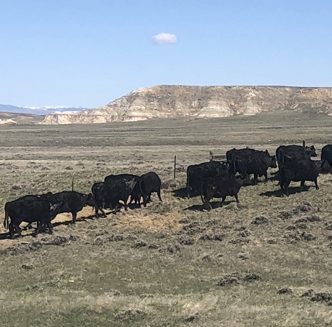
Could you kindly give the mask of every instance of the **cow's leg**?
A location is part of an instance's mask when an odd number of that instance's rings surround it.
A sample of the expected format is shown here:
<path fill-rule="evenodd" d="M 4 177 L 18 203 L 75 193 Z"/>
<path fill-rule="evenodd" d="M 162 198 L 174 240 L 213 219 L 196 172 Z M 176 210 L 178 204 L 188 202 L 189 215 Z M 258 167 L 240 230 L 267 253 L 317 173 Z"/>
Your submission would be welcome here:
<path fill-rule="evenodd" d="M 187 185 L 186 189 L 187 195 L 188 200 L 190 197 L 190 189 L 188 185 Z"/>
<path fill-rule="evenodd" d="M 234 196 L 235 198 L 237 203 L 239 203 L 238 194 L 235 194 Z"/>
<path fill-rule="evenodd" d="M 290 181 L 287 181 L 284 185 L 284 192 L 286 196 L 289 196 L 289 187 Z"/>
<path fill-rule="evenodd" d="M 11 222 L 10 221 L 9 228 L 9 232 L 10 238 L 14 238 L 15 230 L 16 229 L 13 223 Z"/>
<path fill-rule="evenodd" d="M 208 195 L 201 195 L 201 199 L 203 203 L 203 209 L 206 208 L 207 210 L 211 210 L 212 208 L 212 207 L 209 201 L 210 201 L 212 197 L 211 197 Z"/>
<path fill-rule="evenodd" d="M 98 218 L 99 218 L 99 211 L 101 212 L 103 217 L 106 217 L 106 215 L 102 207 L 103 206 L 99 206 L 97 203 L 95 206 L 95 217 Z"/>
<path fill-rule="evenodd" d="M 51 234 L 53 232 L 50 232 L 49 225 L 51 225 L 51 229 L 52 229 L 52 225 L 50 220 L 45 219 L 41 219 L 43 220 L 38 221 L 37 226 L 36 233 L 42 232 L 46 232 L 47 229 L 49 229 L 49 233 Z"/>
<path fill-rule="evenodd" d="M 19 235 L 20 236 L 21 236 L 22 230 L 19 226 L 19 224 L 15 225 L 14 226 L 14 227 L 16 231 Z"/>
<path fill-rule="evenodd" d="M 53 234 L 53 226 L 50 220 L 47 225 L 49 230 L 49 234 Z"/>
<path fill-rule="evenodd" d="M 127 203 L 128 199 L 126 199 L 125 201 L 124 199 L 124 203 L 125 211 L 129 210 L 128 209 L 128 207 Z"/>
<path fill-rule="evenodd" d="M 303 191 L 305 187 L 305 180 L 302 180 L 300 186 L 300 190 Z"/>
<path fill-rule="evenodd" d="M 209 200 L 206 199 L 204 203 L 203 202 L 203 207 L 207 209 L 209 212 L 212 208 L 212 207 L 209 201 Z"/>
<path fill-rule="evenodd" d="M 158 197 L 161 202 L 162 202 L 161 194 L 160 187 L 157 192 Z"/>
<path fill-rule="evenodd" d="M 72 212 L 72 223 L 75 224 L 76 223 L 77 213 L 78 212 Z"/>
<path fill-rule="evenodd" d="M 140 195 L 135 195 L 133 199 L 134 199 L 134 204 L 139 206 L 140 208 L 141 204 L 141 199 L 140 201 L 141 197 Z"/>
<path fill-rule="evenodd" d="M 112 209 L 115 214 L 117 212 L 120 211 L 119 204 L 119 202 L 115 202 L 117 203 L 112 203 Z"/>
<path fill-rule="evenodd" d="M 98 205 L 95 205 L 94 210 L 95 208 L 95 217 L 98 218 L 99 216 L 99 212 L 98 214 L 99 209 Z"/>
<path fill-rule="evenodd" d="M 143 196 L 143 204 L 145 208 L 146 206 L 148 201 L 148 197 L 145 193 Z"/>
<path fill-rule="evenodd" d="M 135 205 L 136 204 L 136 200 L 131 194 L 130 199 L 130 200 L 128 204 L 130 205 L 134 200 Z"/>
<path fill-rule="evenodd" d="M 121 211 L 121 206 L 120 202 L 117 202 L 115 205 L 115 210 L 119 212 Z"/>
<path fill-rule="evenodd" d="M 24 230 L 32 229 L 33 227 L 32 228 L 32 223 L 28 223 L 28 224 L 25 228 L 24 226 Z"/>
<path fill-rule="evenodd" d="M 258 182 L 258 175 L 256 174 L 254 174 L 253 184 L 256 185 Z"/>
<path fill-rule="evenodd" d="M 43 225 L 40 221 L 39 223 L 38 221 L 37 226 L 35 230 L 35 234 L 37 234 L 41 232 Z"/>
<path fill-rule="evenodd" d="M 106 219 L 107 216 L 104 210 L 102 209 L 104 208 L 100 208 L 100 210 L 102 213 L 103 217 L 105 217 Z"/>
<path fill-rule="evenodd" d="M 187 177 L 186 187 L 187 197 L 189 200 L 190 196 L 190 186 L 188 178 Z"/>
<path fill-rule="evenodd" d="M 268 178 L 268 174 L 266 170 L 264 173 L 265 182 L 267 182 Z"/>
<path fill-rule="evenodd" d="M 317 180 L 317 177 L 314 181 L 316 189 L 318 190 L 319 188 Z"/>
<path fill-rule="evenodd" d="M 37 221 L 37 227 L 36 228 L 40 227 L 38 228 L 40 228 L 41 226 L 41 222 L 39 221 Z"/>
<path fill-rule="evenodd" d="M 221 199 L 221 207 L 222 207 L 224 202 L 226 198 L 226 196 L 223 196 Z"/>

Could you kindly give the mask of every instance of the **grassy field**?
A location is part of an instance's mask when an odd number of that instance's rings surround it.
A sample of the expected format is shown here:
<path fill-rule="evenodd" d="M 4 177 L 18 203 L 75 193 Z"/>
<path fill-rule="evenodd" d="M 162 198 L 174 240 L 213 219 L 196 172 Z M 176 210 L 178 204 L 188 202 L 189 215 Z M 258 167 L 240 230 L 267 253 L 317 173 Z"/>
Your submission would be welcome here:
<path fill-rule="evenodd" d="M 41 234 L 34 238 L 29 230 L 21 237 L 13 240 L 7 239 L 2 225 L 0 231 L 0 306 L 1 326 L 259 326 L 332 326 L 332 175 L 321 175 L 319 179 L 320 190 L 316 190 L 308 181 L 308 190 L 299 193 L 298 183 L 293 183 L 290 197 L 281 196 L 277 182 L 273 180 L 242 188 L 239 194 L 240 204 L 236 204 L 232 198 L 228 198 L 221 209 L 215 200 L 213 211 L 203 213 L 200 197 L 189 199 L 183 197 L 186 165 L 209 160 L 209 150 L 221 155 L 233 147 L 249 146 L 274 152 L 278 144 L 301 143 L 303 139 L 320 150 L 324 144 L 332 142 L 332 117 L 303 113 L 279 112 L 255 116 L 205 120 L 169 120 L 101 125 L 53 126 L 24 125 L 12 126 L 0 126 L 0 205 L 21 195 L 70 190 L 73 178 L 75 190 L 88 193 L 93 182 L 102 180 L 107 174 L 124 172 L 140 174 L 153 170 L 161 176 L 163 182 L 162 203 L 155 196 L 146 208 L 134 209 L 116 214 L 109 213 L 107 218 L 94 219 L 91 207 L 81 211 L 76 225 L 70 224 L 70 215 L 62 214 L 55 219 L 54 235 Z M 173 180 L 173 160 L 175 154 L 178 162 L 176 184 Z"/>

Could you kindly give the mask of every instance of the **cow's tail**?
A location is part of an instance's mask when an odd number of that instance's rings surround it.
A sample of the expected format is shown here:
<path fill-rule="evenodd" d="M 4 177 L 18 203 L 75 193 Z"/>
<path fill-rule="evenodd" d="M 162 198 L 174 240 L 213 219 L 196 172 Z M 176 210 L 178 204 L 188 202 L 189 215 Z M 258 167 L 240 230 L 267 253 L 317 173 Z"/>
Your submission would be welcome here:
<path fill-rule="evenodd" d="M 5 215 L 4 222 L 3 224 L 5 229 L 8 229 L 9 225 L 9 214 L 5 206 Z"/>

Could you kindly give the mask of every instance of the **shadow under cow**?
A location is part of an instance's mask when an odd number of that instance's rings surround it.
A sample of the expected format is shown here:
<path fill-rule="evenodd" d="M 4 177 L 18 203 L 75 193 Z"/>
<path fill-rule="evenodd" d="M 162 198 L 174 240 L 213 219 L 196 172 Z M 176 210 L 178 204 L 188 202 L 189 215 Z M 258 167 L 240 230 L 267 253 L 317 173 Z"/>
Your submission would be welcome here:
<path fill-rule="evenodd" d="M 276 189 L 278 190 L 268 191 L 258 194 L 261 196 L 274 197 L 284 197 L 286 196 L 282 191 L 281 189 Z M 312 186 L 308 186 L 306 184 L 302 190 L 301 187 L 290 187 L 288 188 L 289 194 L 290 195 L 304 192 L 308 191 L 308 189 Z"/>
<path fill-rule="evenodd" d="M 183 210 L 185 211 L 207 211 L 211 208 L 208 208 L 205 204 L 201 203 L 203 204 L 196 204 L 188 207 Z M 221 201 L 215 201 L 209 202 L 212 208 L 212 210 L 215 209 L 227 206 L 229 204 L 235 202 L 230 200 L 226 201 L 226 199 L 221 205 Z"/>

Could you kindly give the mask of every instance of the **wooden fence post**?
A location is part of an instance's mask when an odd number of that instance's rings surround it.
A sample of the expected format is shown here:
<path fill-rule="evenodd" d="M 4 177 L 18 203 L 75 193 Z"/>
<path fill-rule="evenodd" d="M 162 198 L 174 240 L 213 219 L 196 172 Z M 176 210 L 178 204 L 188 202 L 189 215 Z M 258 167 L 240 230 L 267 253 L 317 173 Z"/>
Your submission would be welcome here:
<path fill-rule="evenodd" d="M 213 153 L 214 152 L 210 151 L 210 161 L 213 161 Z"/>
<path fill-rule="evenodd" d="M 71 186 L 71 190 L 74 191 L 74 174 L 72 177 Z"/>
<path fill-rule="evenodd" d="M 174 158 L 174 162 L 173 177 L 174 183 L 176 183 L 176 168 L 177 162 L 176 161 L 177 159 L 175 154 Z"/>

